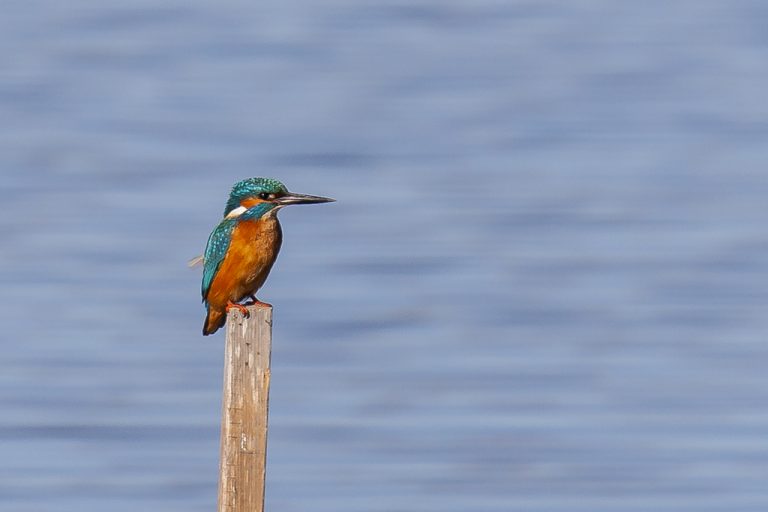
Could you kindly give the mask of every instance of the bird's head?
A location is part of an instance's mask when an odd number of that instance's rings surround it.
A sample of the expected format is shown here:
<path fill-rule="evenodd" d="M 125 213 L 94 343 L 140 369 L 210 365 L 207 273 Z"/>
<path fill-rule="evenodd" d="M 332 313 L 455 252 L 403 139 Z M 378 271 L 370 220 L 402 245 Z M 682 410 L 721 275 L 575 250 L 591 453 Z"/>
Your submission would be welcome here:
<path fill-rule="evenodd" d="M 277 180 L 269 178 L 257 177 L 243 180 L 234 185 L 224 212 L 224 217 L 236 217 L 257 205 L 263 203 L 270 203 L 274 209 L 292 204 L 307 204 L 329 202 L 336 201 L 329 198 L 289 192 L 283 183 Z"/>

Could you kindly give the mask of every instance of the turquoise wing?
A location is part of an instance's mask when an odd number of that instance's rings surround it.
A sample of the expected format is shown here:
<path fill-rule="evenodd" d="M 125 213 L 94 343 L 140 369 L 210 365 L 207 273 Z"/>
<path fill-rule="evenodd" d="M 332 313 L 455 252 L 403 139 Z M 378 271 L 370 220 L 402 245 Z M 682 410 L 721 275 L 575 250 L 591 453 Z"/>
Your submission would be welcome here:
<path fill-rule="evenodd" d="M 201 291 L 204 303 L 206 302 L 209 290 L 212 282 L 228 250 L 234 229 L 237 223 L 237 219 L 224 219 L 213 231 L 209 237 L 204 256 L 204 267 Z"/>

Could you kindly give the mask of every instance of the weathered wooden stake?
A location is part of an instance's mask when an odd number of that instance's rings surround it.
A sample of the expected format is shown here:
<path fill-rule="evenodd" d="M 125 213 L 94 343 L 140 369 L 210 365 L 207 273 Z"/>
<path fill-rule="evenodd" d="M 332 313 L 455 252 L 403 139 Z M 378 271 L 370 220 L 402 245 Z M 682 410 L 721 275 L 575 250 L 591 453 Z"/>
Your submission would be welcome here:
<path fill-rule="evenodd" d="M 230 311 L 227 320 L 221 434 L 221 451 L 218 499 L 218 512 L 263 512 L 264 503 L 271 349 L 272 307 L 250 307 L 250 317 L 246 318 L 237 310 Z"/>

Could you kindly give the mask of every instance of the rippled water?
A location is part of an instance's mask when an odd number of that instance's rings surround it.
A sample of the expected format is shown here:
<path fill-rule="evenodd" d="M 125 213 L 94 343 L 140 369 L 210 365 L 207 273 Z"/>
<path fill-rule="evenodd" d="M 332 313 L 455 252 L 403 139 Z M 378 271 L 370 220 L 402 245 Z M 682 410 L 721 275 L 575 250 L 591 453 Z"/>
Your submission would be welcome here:
<path fill-rule="evenodd" d="M 223 339 L 200 337 L 199 273 L 186 269 L 185 261 L 200 252 L 235 180 L 256 175 L 279 177 L 294 191 L 337 197 L 336 204 L 290 208 L 282 213 L 286 242 L 275 270 L 260 297 L 276 304 L 267 502 L 268 510 L 331 512 L 494 512 L 765 511 L 768 507 L 768 358 L 766 305 L 768 78 L 767 4 L 755 1 L 608 2 L 604 1 L 241 2 L 7 2 L 0 17 L 0 202 L 2 305 L 0 309 L 0 511 L 209 511 L 215 509 Z"/>

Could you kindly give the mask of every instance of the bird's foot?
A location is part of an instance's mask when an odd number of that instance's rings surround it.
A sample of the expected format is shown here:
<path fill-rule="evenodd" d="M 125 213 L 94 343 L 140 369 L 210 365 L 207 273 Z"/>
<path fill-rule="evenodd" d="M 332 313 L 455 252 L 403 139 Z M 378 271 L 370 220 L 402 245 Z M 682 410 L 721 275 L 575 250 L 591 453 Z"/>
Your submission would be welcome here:
<path fill-rule="evenodd" d="M 243 315 L 243 316 L 247 318 L 250 314 L 246 307 L 247 306 L 229 301 L 227 303 L 226 310 L 227 312 L 231 310 L 232 309 L 236 309 L 240 311 Z"/>
<path fill-rule="evenodd" d="M 271 308 L 272 306 L 271 304 L 258 300 L 254 295 L 250 296 L 251 302 L 248 303 L 249 306 L 264 307 Z"/>

